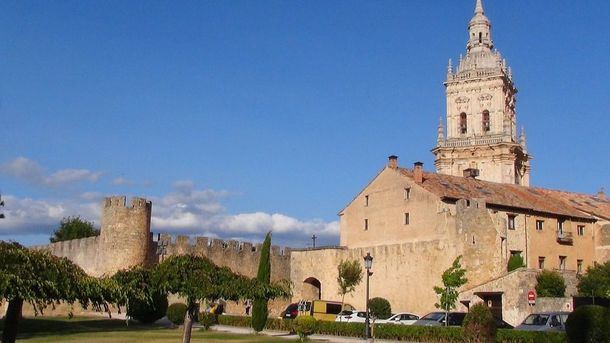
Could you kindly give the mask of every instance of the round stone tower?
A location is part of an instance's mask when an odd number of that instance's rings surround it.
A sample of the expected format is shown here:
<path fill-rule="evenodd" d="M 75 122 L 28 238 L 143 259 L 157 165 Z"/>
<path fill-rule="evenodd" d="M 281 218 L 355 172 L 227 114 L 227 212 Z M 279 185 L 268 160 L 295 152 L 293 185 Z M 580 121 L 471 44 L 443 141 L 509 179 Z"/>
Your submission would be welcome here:
<path fill-rule="evenodd" d="M 126 197 L 122 196 L 105 198 L 102 205 L 101 228 L 97 265 L 99 274 L 113 275 L 116 271 L 138 265 L 145 265 L 148 260 L 149 250 L 152 244 L 150 230 L 152 203 L 143 198 L 134 197 L 131 202 L 131 206 L 126 207 Z"/>

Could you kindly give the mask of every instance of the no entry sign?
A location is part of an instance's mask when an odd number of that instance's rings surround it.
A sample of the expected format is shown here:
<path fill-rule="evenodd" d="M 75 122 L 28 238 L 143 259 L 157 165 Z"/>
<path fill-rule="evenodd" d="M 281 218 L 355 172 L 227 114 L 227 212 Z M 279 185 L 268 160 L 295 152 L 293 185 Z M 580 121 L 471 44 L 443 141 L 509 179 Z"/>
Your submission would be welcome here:
<path fill-rule="evenodd" d="M 528 303 L 530 305 L 535 305 L 536 299 L 536 295 L 535 291 L 531 290 L 530 290 L 527 295 Z"/>

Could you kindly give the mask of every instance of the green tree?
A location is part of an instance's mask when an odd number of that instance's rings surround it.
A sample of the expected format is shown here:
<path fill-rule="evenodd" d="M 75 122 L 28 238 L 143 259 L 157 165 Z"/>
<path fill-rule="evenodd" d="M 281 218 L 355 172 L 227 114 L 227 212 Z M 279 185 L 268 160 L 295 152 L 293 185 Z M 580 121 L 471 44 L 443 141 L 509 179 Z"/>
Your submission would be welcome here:
<path fill-rule="evenodd" d="M 124 303 L 126 298 L 124 289 L 114 280 L 109 278 L 97 279 L 86 275 L 82 269 L 65 258 L 59 258 L 51 255 L 47 252 L 27 249 L 16 243 L 9 243 L 0 241 L 0 300 L 8 301 L 8 308 L 4 323 L 4 328 L 2 334 L 2 343 L 15 343 L 23 303 L 27 302 L 32 305 L 36 313 L 42 313 L 49 304 L 64 301 L 72 304 L 78 300 L 84 308 L 92 304 L 96 310 L 104 309 L 109 313 L 108 302 L 118 303 Z"/>
<path fill-rule="evenodd" d="M 265 284 L 235 273 L 226 267 L 218 267 L 206 257 L 190 255 L 176 255 L 168 258 L 155 267 L 153 273 L 152 282 L 163 292 L 176 294 L 186 299 L 187 311 L 185 317 L 183 337 L 183 343 L 190 343 L 193 322 L 197 316 L 198 302 L 206 300 L 211 301 L 221 299 L 232 300 L 236 301 L 240 299 L 270 299 L 290 296 L 290 290 L 286 281 L 273 284 Z"/>
<path fill-rule="evenodd" d="M 466 270 L 462 268 L 460 261 L 463 256 L 458 256 L 453 262 L 452 266 L 443 272 L 442 277 L 443 287 L 435 286 L 434 290 L 440 297 L 440 302 L 435 304 L 435 306 L 445 311 L 445 325 L 448 325 L 447 318 L 449 311 L 456 308 L 456 304 L 459 294 L 458 289 L 469 281 L 465 276 Z"/>
<path fill-rule="evenodd" d="M 89 237 L 96 236 L 100 234 L 100 230 L 96 229 L 91 221 L 84 220 L 77 216 L 78 217 L 65 217 L 61 220 L 59 228 L 55 230 L 52 237 L 50 237 L 50 242 L 52 243 L 69 240 Z"/>
<path fill-rule="evenodd" d="M 361 264 L 356 260 L 342 260 L 338 266 L 338 275 L 337 280 L 339 287 L 339 295 L 341 295 L 341 309 L 343 310 L 344 305 L 344 301 L 345 295 L 353 292 L 358 284 L 362 281 L 363 274 Z"/>
<path fill-rule="evenodd" d="M 595 297 L 603 297 L 610 298 L 610 260 L 603 264 L 594 263 L 596 265 L 588 267 L 585 274 L 578 276 L 579 280 L 577 287 L 580 295 L 583 296 L 589 296 L 593 298 L 593 302 L 595 302 Z"/>
<path fill-rule="evenodd" d="M 126 314 L 130 317 L 144 324 L 151 323 L 165 316 L 168 305 L 167 295 L 159 290 L 152 282 L 152 269 L 137 266 L 130 269 L 118 271 L 112 277 L 121 287 L 123 291 L 123 299 L 119 300 L 119 305 L 126 307 Z"/>
<path fill-rule="evenodd" d="M 470 307 L 469 311 L 465 318 L 462 326 L 464 327 L 464 335 L 466 339 L 466 342 L 480 343 L 495 342 L 496 330 L 497 332 L 495 320 L 488 306 L 484 303 L 478 303 Z"/>
<path fill-rule="evenodd" d="M 270 260 L 271 232 L 268 232 L 262 246 L 258 269 L 257 276 L 257 280 L 264 285 L 268 285 L 270 282 L 271 267 Z M 252 327 L 257 333 L 264 329 L 268 316 L 268 299 L 264 298 L 254 298 L 252 312 Z"/>
<path fill-rule="evenodd" d="M 525 266 L 523 259 L 520 255 L 516 254 L 511 256 L 508 261 L 507 267 L 507 271 L 510 272 L 514 270 Z"/>
<path fill-rule="evenodd" d="M 537 275 L 537 284 L 535 288 L 536 292 L 539 297 L 564 297 L 565 293 L 566 286 L 563 277 L 559 273 L 555 271 L 544 270 Z"/>
<path fill-rule="evenodd" d="M 390 317 L 392 313 L 391 306 L 388 300 L 380 297 L 376 297 L 369 300 L 369 307 L 370 315 L 375 319 L 386 319 Z"/>

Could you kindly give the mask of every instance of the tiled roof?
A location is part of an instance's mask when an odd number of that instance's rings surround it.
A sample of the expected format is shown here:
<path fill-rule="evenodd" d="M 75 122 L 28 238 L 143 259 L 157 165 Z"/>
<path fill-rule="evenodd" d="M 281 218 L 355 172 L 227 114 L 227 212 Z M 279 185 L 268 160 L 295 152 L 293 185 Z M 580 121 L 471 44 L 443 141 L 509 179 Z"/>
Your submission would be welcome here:
<path fill-rule="evenodd" d="M 511 208 L 527 210 L 589 220 L 595 219 L 555 195 L 549 193 L 550 191 L 541 189 L 510 184 L 504 184 L 463 177 L 453 176 L 427 172 L 423 172 L 423 181 L 420 185 L 424 188 L 442 198 L 459 199 L 473 199 L 477 198 L 484 199 L 487 204 Z M 413 179 L 412 169 L 399 168 L 402 174 Z"/>
<path fill-rule="evenodd" d="M 610 199 L 604 195 L 600 196 L 595 196 L 587 194 L 545 189 L 540 188 L 536 188 L 536 190 L 550 196 L 561 200 L 565 202 L 569 205 L 581 211 L 610 221 Z"/>

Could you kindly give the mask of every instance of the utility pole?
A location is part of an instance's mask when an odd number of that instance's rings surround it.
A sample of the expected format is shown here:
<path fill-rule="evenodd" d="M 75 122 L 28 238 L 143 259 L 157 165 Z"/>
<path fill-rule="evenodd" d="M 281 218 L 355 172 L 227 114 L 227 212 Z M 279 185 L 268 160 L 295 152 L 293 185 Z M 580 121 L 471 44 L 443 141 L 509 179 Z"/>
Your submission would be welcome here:
<path fill-rule="evenodd" d="M 313 248 L 316 248 L 316 239 L 318 238 L 314 233 L 311 238 L 313 242 Z"/>

